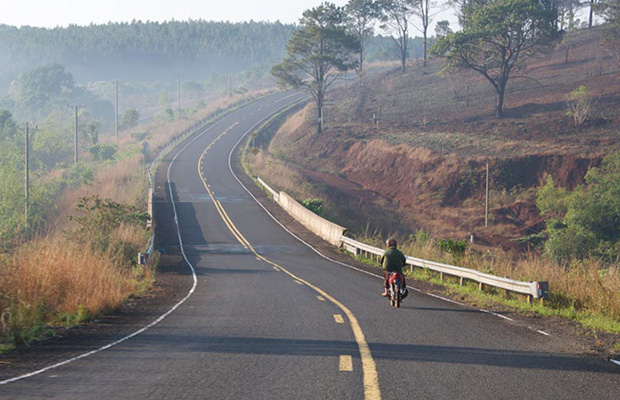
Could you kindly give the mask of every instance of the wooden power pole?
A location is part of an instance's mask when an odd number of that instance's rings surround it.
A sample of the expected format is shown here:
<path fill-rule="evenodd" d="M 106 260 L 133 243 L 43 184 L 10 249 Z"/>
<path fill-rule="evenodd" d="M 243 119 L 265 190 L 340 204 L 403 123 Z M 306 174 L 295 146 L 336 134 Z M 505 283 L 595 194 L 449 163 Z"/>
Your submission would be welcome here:
<path fill-rule="evenodd" d="M 119 134 L 119 111 L 118 90 L 118 81 L 115 81 L 115 137 L 118 142 Z"/>
<path fill-rule="evenodd" d="M 486 164 L 486 180 L 485 201 L 485 228 L 489 227 L 488 226 L 489 214 L 489 162 L 487 159 Z"/>

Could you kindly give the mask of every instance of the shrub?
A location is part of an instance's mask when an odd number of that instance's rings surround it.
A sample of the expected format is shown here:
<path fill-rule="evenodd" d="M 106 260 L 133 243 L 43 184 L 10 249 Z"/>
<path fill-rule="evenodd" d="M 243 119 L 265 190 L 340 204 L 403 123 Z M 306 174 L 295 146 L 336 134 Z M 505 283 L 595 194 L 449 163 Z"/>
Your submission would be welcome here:
<path fill-rule="evenodd" d="M 79 164 L 74 164 L 69 168 L 65 174 L 64 178 L 67 184 L 72 187 L 76 187 L 85 184 L 87 185 L 92 183 L 94 179 L 94 172 L 93 168 L 81 163 L 77 163 Z"/>
<path fill-rule="evenodd" d="M 89 150 L 90 152 L 97 161 L 102 161 L 113 160 L 117 152 L 118 148 L 116 145 L 108 144 L 99 144 L 92 146 Z"/>
<path fill-rule="evenodd" d="M 139 142 L 142 141 L 143 141 L 150 136 L 150 133 L 147 131 L 143 132 L 133 132 L 129 135 L 135 140 Z"/>
<path fill-rule="evenodd" d="M 536 196 L 536 204 L 542 215 L 559 217 L 564 215 L 566 212 L 565 200 L 567 195 L 566 189 L 562 188 L 556 188 L 552 175 L 547 178 L 546 184 L 537 191 Z"/>
<path fill-rule="evenodd" d="M 311 199 L 308 199 L 304 200 L 302 204 L 308 209 L 312 211 L 316 214 L 318 215 L 322 215 L 323 211 L 323 200 L 319 198 L 315 198 Z"/>
<path fill-rule="evenodd" d="M 138 125 L 140 114 L 137 110 L 133 109 L 129 109 L 127 110 L 126 110 L 122 117 L 121 122 L 121 127 L 124 129 L 130 129 Z"/>
<path fill-rule="evenodd" d="M 590 114 L 591 106 L 591 96 L 585 86 L 580 86 L 568 95 L 568 104 L 569 110 L 566 115 L 573 118 L 576 127 L 580 127 L 586 120 Z"/>
<path fill-rule="evenodd" d="M 566 212 L 564 219 L 560 221 L 557 216 L 549 221 L 547 230 L 549 238 L 545 246 L 546 253 L 553 259 L 559 262 L 563 262 L 573 257 L 581 259 L 590 255 L 597 257 L 603 257 L 612 262 L 619 256 L 620 242 L 620 152 L 616 152 L 606 156 L 600 168 L 591 168 L 586 175 L 586 185 L 579 187 L 564 197 L 564 205 Z M 555 212 L 559 213 L 562 209 L 559 205 L 563 194 L 553 187 L 549 180 L 546 186 L 541 189 L 537 203 L 541 211 Z"/>
<path fill-rule="evenodd" d="M 119 250 L 124 246 L 111 234 L 122 225 L 144 224 L 150 217 L 148 213 L 138 211 L 133 207 L 124 205 L 113 201 L 109 199 L 102 199 L 97 195 L 84 197 L 79 200 L 76 206 L 77 215 L 72 216 L 71 220 L 77 222 L 77 227 L 74 231 L 70 232 L 70 236 L 74 238 L 78 243 L 90 243 L 101 250 L 106 251 L 111 247 L 115 247 Z"/>
<path fill-rule="evenodd" d="M 451 254 L 458 257 L 462 257 L 464 255 L 468 245 L 466 240 L 456 241 L 449 239 L 441 239 L 438 243 L 439 248 L 443 251 Z"/>

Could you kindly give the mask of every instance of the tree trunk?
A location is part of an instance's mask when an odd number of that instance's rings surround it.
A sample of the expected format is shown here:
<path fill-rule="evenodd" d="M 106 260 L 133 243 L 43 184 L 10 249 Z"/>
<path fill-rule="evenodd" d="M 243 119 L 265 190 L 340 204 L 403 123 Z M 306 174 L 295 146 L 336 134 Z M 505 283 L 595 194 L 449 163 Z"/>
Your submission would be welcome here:
<path fill-rule="evenodd" d="M 323 121 L 322 120 L 322 104 L 318 102 L 317 105 L 317 132 L 318 134 L 322 133 L 322 125 Z"/>
<path fill-rule="evenodd" d="M 406 33 L 405 35 L 404 33 L 401 39 L 401 53 L 402 73 L 404 74 L 406 73 L 406 69 L 407 51 L 407 42 L 408 42 Z"/>
<path fill-rule="evenodd" d="M 426 67 L 427 65 L 427 28 L 425 25 L 423 33 L 423 66 Z"/>
<path fill-rule="evenodd" d="M 504 98 L 506 82 L 499 82 L 497 93 L 498 93 L 497 107 L 496 110 L 496 117 L 500 118 L 503 117 L 504 113 L 503 107 L 504 105 Z"/>
<path fill-rule="evenodd" d="M 596 0 L 589 0 L 590 4 L 589 17 L 589 22 L 588 27 L 591 28 L 593 24 L 593 15 L 594 1 Z"/>

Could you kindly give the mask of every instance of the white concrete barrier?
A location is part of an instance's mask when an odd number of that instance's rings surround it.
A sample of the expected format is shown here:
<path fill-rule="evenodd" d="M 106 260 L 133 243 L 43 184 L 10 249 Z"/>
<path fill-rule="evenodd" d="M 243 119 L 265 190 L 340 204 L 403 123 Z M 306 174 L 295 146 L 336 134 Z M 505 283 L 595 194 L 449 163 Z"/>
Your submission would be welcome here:
<path fill-rule="evenodd" d="M 346 228 L 333 223 L 321 217 L 300 204 L 286 193 L 281 191 L 278 197 L 278 204 L 299 222 L 311 231 L 331 244 L 335 246 L 340 246 L 341 238 L 345 232 Z"/>

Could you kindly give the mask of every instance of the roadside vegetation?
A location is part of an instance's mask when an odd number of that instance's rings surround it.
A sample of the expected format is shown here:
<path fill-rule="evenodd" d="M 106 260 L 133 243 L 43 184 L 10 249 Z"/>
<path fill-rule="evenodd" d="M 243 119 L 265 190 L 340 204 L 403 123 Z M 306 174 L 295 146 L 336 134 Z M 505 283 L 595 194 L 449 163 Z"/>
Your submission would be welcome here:
<path fill-rule="evenodd" d="M 75 325 L 117 308 L 129 297 L 148 291 L 155 281 L 156 254 L 148 265 L 138 265 L 138 253 L 147 251 L 151 234 L 145 223 L 150 217 L 146 212 L 147 196 L 149 184 L 147 169 L 151 159 L 171 141 L 199 121 L 206 121 L 232 107 L 242 104 L 260 93 L 250 93 L 228 97 L 196 109 L 184 109 L 169 121 L 156 120 L 148 125 L 139 125 L 124 131 L 117 142 L 110 134 L 100 137 L 97 145 L 86 145 L 81 163 L 71 165 L 71 143 L 59 144 L 60 153 L 47 168 L 35 151 L 32 163 L 30 211 L 27 226 L 24 219 L 23 155 L 17 147 L 23 133 L 9 114 L 5 113 L 9 133 L 3 132 L 3 140 L 7 145 L 0 152 L 4 158 L 0 170 L 5 178 L 0 182 L 2 214 L 2 251 L 0 255 L 0 350 L 54 334 L 55 328 Z M 40 126 L 36 134 L 40 137 L 49 134 L 46 126 Z"/>
<path fill-rule="evenodd" d="M 254 165 L 253 170 L 277 190 L 285 190 L 301 202 L 321 202 L 323 216 L 349 229 L 357 239 L 380 247 L 387 236 L 397 236 L 406 254 L 526 281 L 549 281 L 551 296 L 543 305 L 527 305 L 490 288 L 483 293 L 455 285 L 449 290 L 477 301 L 490 294 L 510 308 L 573 319 L 589 329 L 620 333 L 620 252 L 618 166 L 620 155 L 618 95 L 620 91 L 616 0 L 603 1 L 591 11 L 605 18 L 607 24 L 594 28 L 592 20 L 578 21 L 577 12 L 584 5 L 571 2 L 544 3 L 525 0 L 499 0 L 490 2 L 467 2 L 456 5 L 462 31 L 452 30 L 447 23 L 439 23 L 435 38 L 430 39 L 435 58 L 393 63 L 391 69 L 353 85 L 327 91 L 328 103 L 320 113 L 323 130 L 316 132 L 316 113 L 323 103 L 317 102 L 288 117 L 276 132 L 256 139 L 256 149 L 248 158 Z M 390 22 L 395 40 L 402 36 L 425 9 L 415 10 L 409 1 L 376 2 L 380 10 L 356 7 L 365 2 L 353 1 L 343 10 L 366 10 L 366 17 Z M 485 227 L 485 165 L 489 165 L 489 226 Z M 415 277 L 438 282 L 434 275 L 416 270 Z"/>

